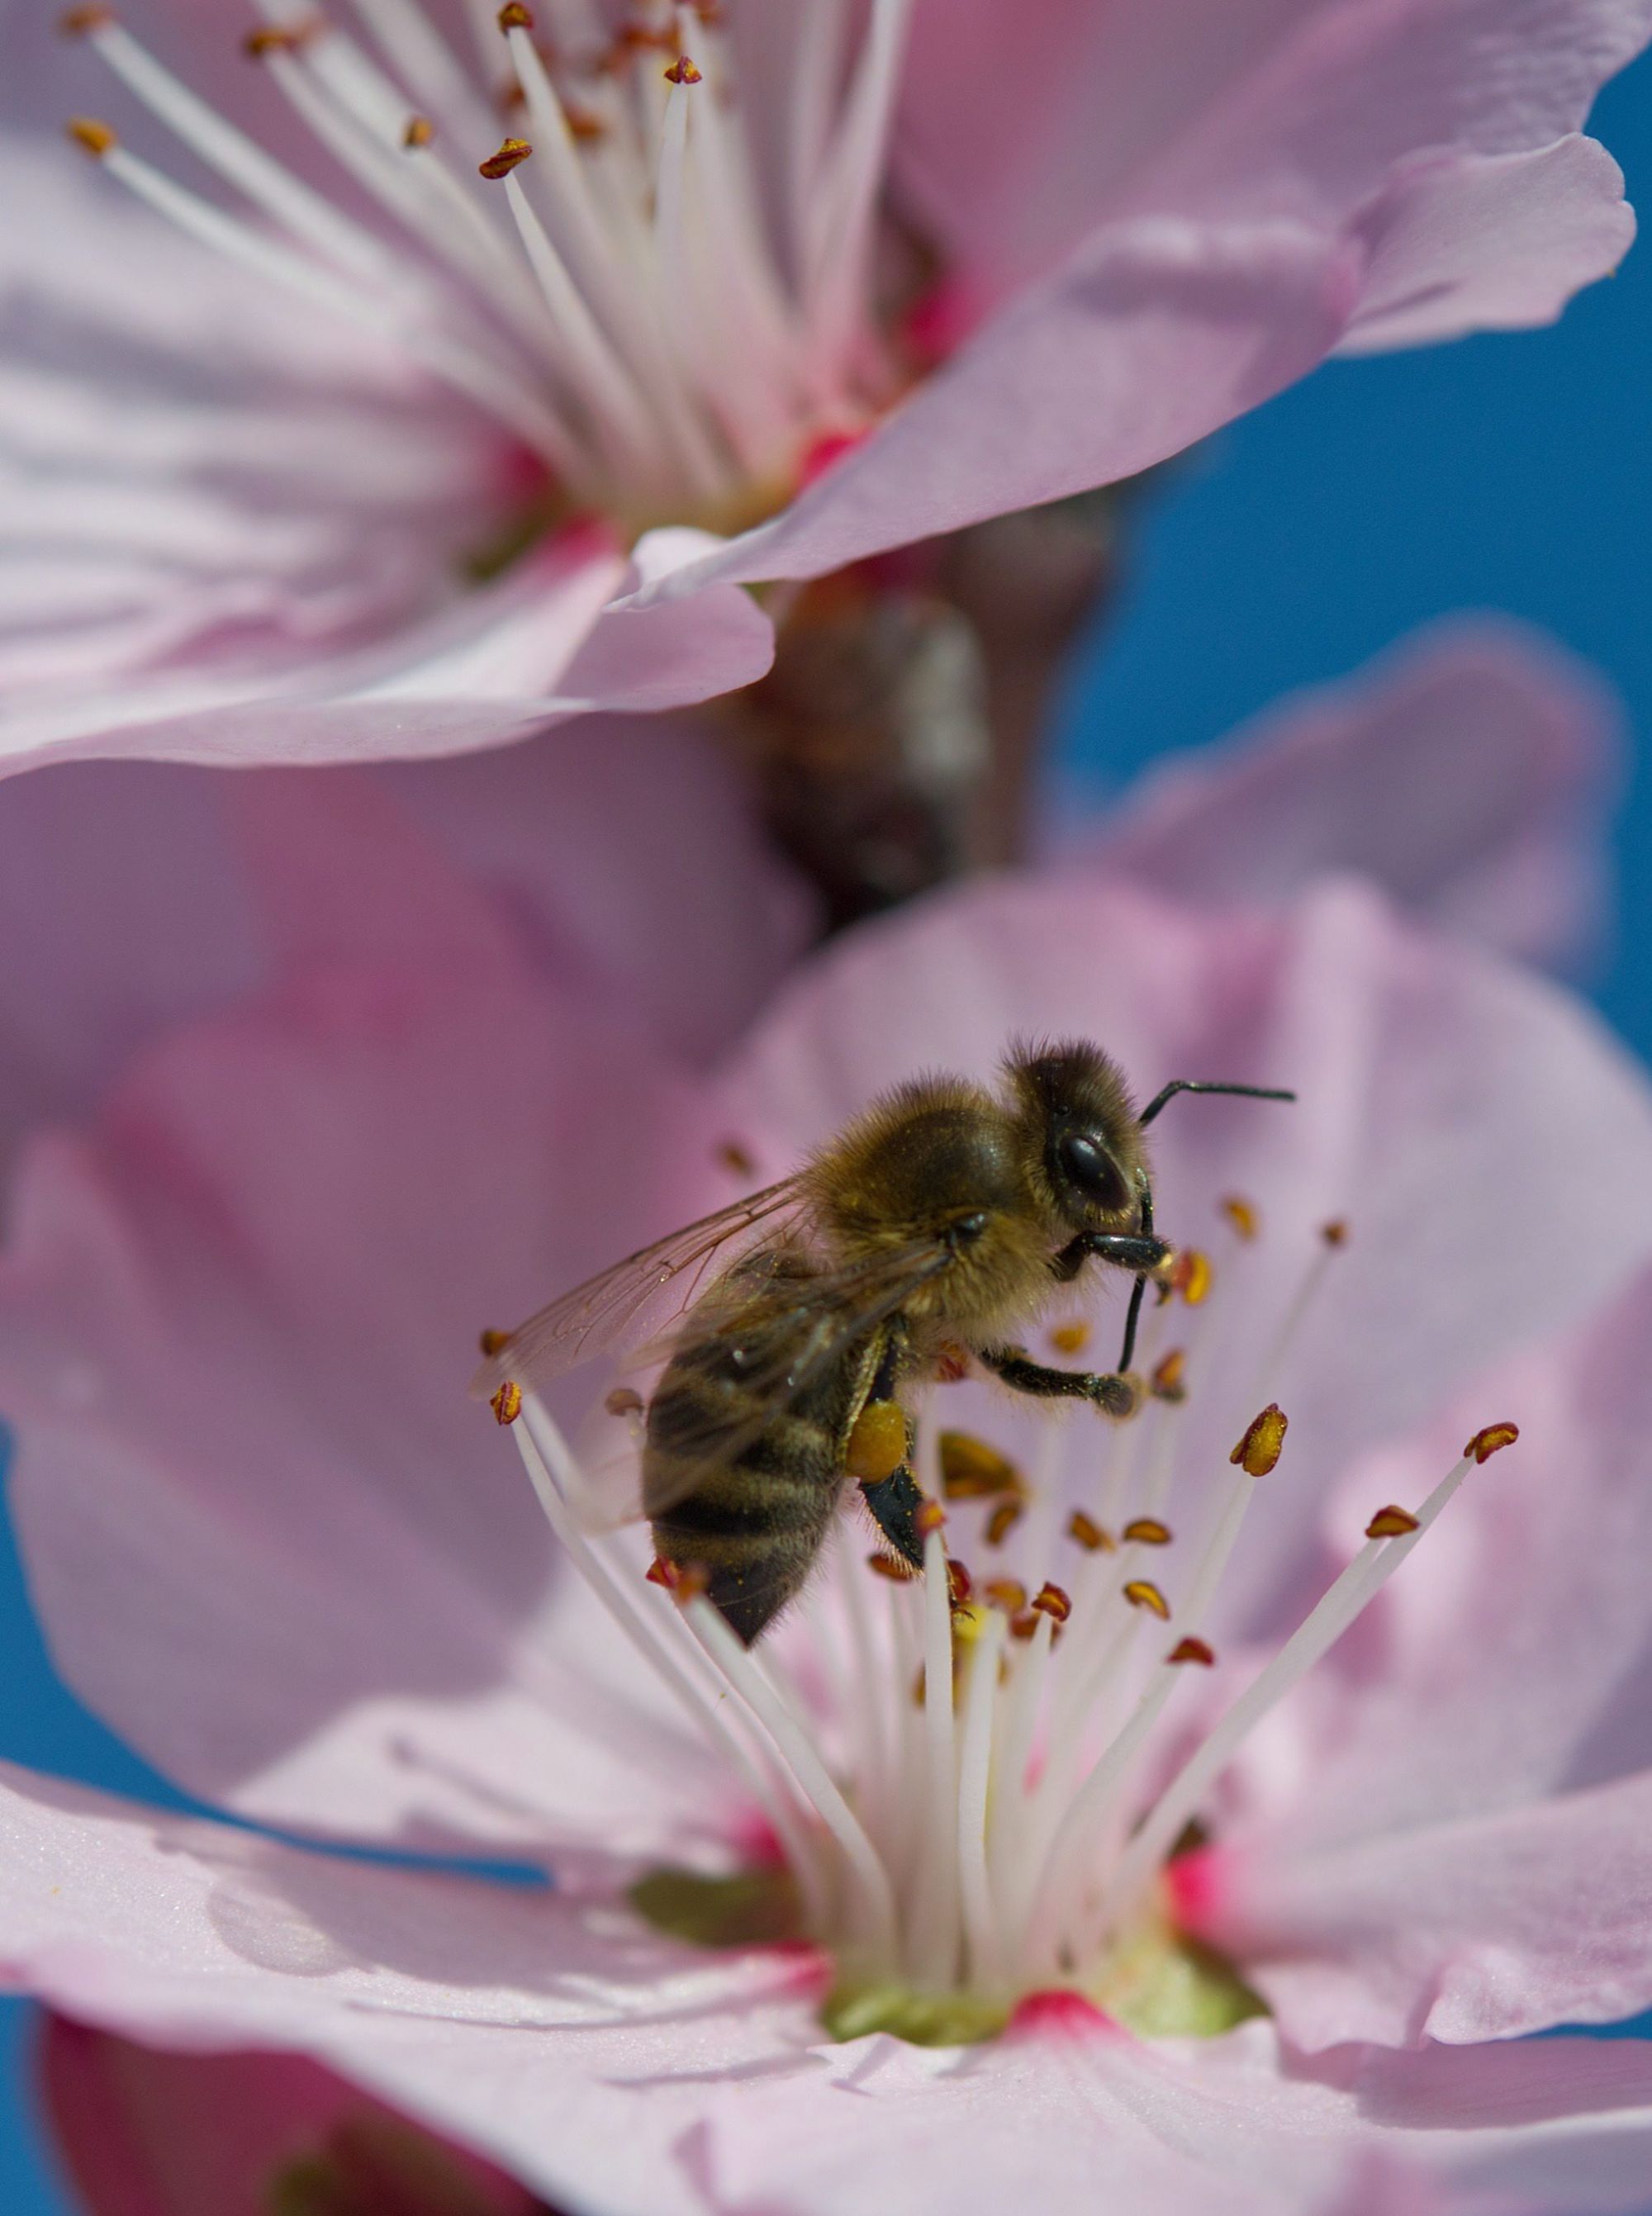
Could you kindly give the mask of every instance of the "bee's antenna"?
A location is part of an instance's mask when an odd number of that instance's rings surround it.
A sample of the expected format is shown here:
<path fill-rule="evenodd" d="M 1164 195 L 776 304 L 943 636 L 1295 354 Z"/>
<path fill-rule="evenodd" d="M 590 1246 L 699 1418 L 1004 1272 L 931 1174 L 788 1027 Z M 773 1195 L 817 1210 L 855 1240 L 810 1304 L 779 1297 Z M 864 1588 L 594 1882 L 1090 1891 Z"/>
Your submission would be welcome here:
<path fill-rule="evenodd" d="M 1150 1124 L 1171 1099 L 1180 1093 L 1235 1095 L 1293 1103 L 1298 1097 L 1293 1091 L 1230 1082 L 1175 1080 L 1164 1086 L 1137 1118 L 1140 1128 Z"/>
<path fill-rule="evenodd" d="M 1224 1081 L 1177 1080 L 1168 1082 L 1144 1108 L 1137 1120 L 1142 1129 L 1151 1123 L 1172 1098 L 1180 1093 L 1233 1095 L 1292 1103 L 1298 1097 L 1293 1091 Z M 1147 1279 L 1145 1274 L 1137 1274 L 1126 1315 L 1122 1349 L 1117 1367 L 1120 1373 L 1128 1372 L 1132 1359 Z M 1150 1185 L 1144 1176 L 1141 1179 L 1140 1229 L 1143 1235 L 1152 1235 L 1154 1228 Z"/>

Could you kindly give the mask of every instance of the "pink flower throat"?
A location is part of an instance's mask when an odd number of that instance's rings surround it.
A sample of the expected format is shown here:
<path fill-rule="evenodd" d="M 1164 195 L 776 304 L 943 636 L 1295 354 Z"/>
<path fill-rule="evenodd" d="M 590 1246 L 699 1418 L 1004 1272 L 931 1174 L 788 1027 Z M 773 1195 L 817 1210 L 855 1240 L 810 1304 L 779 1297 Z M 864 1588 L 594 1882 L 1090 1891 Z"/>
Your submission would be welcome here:
<path fill-rule="evenodd" d="M 519 0 L 495 10 L 466 0 L 473 59 L 465 62 L 416 0 L 353 0 L 361 36 L 294 0 L 256 0 L 262 24 L 245 43 L 323 151 L 314 177 L 280 163 L 154 58 L 102 5 L 71 9 L 63 28 L 87 40 L 131 92 L 247 206 L 234 214 L 123 147 L 108 123 L 78 117 L 70 134 L 137 196 L 208 246 L 392 347 L 484 409 L 540 458 L 570 502 L 626 521 L 699 520 L 733 528 L 780 504 L 809 474 L 811 456 L 857 437 L 896 381 L 872 306 L 874 228 L 910 0 L 874 0 L 858 40 L 838 0 L 788 0 L 782 52 L 759 111 L 737 83 L 733 34 L 718 6 L 642 0 L 619 20 L 597 0 L 542 0 L 541 22 Z M 385 229 L 365 224 L 334 194 L 341 181 L 388 219 Z"/>

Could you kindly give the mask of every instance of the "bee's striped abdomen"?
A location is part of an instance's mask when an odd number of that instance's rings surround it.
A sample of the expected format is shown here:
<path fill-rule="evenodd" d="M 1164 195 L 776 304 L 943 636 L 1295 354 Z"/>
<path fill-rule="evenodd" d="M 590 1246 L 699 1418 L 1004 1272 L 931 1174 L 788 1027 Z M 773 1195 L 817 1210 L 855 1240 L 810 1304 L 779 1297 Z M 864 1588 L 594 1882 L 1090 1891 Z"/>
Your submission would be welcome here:
<path fill-rule="evenodd" d="M 749 1382 L 752 1373 L 765 1373 L 780 1332 L 795 1328 L 794 1295 L 787 1295 L 783 1319 L 765 1320 L 759 1306 L 738 1318 L 740 1328 L 687 1341 L 673 1358 L 650 1403 L 644 1459 L 644 1500 L 659 1555 L 680 1568 L 692 1566 L 706 1573 L 707 1596 L 741 1639 L 749 1645 L 801 1587 L 827 1534 L 842 1474 L 842 1447 L 865 1361 L 853 1350 L 787 1407 L 780 1407 L 723 1462 L 716 1456 L 717 1435 L 742 1438 L 762 1409 Z"/>

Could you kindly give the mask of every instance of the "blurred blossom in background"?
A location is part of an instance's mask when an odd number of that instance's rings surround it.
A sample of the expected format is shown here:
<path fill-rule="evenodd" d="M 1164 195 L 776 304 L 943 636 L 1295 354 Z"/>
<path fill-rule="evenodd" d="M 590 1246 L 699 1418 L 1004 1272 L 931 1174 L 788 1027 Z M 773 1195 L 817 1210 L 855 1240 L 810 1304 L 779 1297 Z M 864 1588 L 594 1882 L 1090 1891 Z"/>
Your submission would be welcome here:
<path fill-rule="evenodd" d="M 1065 863 L 1100 867 L 1122 854 L 1180 897 L 1222 896 L 1223 830 L 1198 810 L 1199 769 L 1174 760 L 1266 713 L 1275 753 L 1229 826 L 1234 840 L 1273 842 L 1282 900 L 1292 890 L 1292 855 L 1378 863 L 1395 883 L 1414 815 L 1417 878 L 1433 918 L 1561 969 L 1589 990 L 1641 1056 L 1652 1055 L 1652 256 L 1643 243 L 1614 280 L 1584 292 L 1554 329 L 1328 366 L 1133 489 L 1125 512 L 1117 591 L 1069 674 L 1043 843 Z M 592 885 L 529 929 L 576 974 L 601 963 L 672 1050 L 700 1061 L 739 1029 L 809 933 L 807 908 L 779 874 L 763 893 L 762 920 L 671 907 L 669 830 L 711 846 L 741 834 L 690 764 L 628 725 L 609 766 L 563 783 L 522 763 L 502 773 L 526 821 L 536 805 L 588 806 L 593 828 L 645 776 L 660 793 L 637 828 L 655 901 L 627 950 Z M 213 2096 L 246 2127 L 206 2144 L 199 2170 L 166 2171 L 164 2210 L 190 2216 L 227 2207 L 268 2145 L 301 2137 L 324 2151 L 324 2169 L 287 2181 L 296 2216 L 453 2216 L 532 2207 L 509 2182 L 463 2164 L 406 2162 L 399 2127 L 299 2061 L 253 2080 L 224 2062 Z M 188 2135 L 200 2087 L 93 2035 L 59 2027 L 47 2051 L 51 2111 L 78 2152 L 76 2174 L 97 2216 L 151 2216 L 149 2201 L 124 2201 L 90 2148 L 123 2145 L 123 2132 Z M 72 1701 L 45 1659 L 11 1554 L 0 1625 L 0 1754 L 177 1807 L 179 1796 Z M 7 2002 L 7 2097 L 0 2115 L 0 2207 L 26 2216 L 68 2207 L 40 2146 L 28 2009 Z M 1409 748 L 1353 809 L 1339 785 L 1335 821 L 1316 813 L 1315 764 L 1350 717 L 1390 713 Z M 1605 91 L 1589 126 L 1624 164 L 1631 200 L 1652 198 L 1652 85 L 1644 65 Z M 1427 863 L 1431 832 L 1470 811 L 1461 779 L 1482 778 L 1490 868 L 1441 887 Z M 1551 818 L 1507 827 L 1520 850 L 1513 867 L 1497 813 L 1500 747 L 1513 742 L 1556 797 Z M 720 980 L 718 994 L 692 1008 L 646 983 L 650 933 Z M 465 850 L 464 790 L 440 766 L 407 788 Z M 50 1102 L 88 1103 L 108 1072 L 65 1047 Z M 213 950 L 218 990 L 242 990 L 257 960 L 230 934 Z M 0 902 L 15 945 L 26 947 L 31 908 L 22 866 Z M 495 828 L 464 855 L 496 888 L 514 877 Z M 113 884 L 145 838 L 145 799 L 131 785 L 129 834 L 107 857 Z M 105 1037 L 96 989 L 75 1016 L 112 1066 L 127 1042 Z M 1087 827 L 1097 807 L 1167 761 L 1105 832 Z M 189 1013 L 175 978 L 157 978 L 153 1020 Z M 1427 739 L 1435 726 L 1453 742 L 1444 783 Z"/>

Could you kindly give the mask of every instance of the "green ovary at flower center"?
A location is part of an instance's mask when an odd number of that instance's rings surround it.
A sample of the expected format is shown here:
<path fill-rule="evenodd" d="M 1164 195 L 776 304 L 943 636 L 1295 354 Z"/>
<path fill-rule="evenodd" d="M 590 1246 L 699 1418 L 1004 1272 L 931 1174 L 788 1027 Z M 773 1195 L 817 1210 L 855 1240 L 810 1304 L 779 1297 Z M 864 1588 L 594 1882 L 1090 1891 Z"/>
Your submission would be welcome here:
<path fill-rule="evenodd" d="M 1068 1988 L 1116 2022 L 1142 2036 L 1214 2036 L 1265 2010 L 1261 2002 L 1220 1954 L 1179 1930 L 1168 1916 L 1155 1907 L 1091 1972 Z M 631 1889 L 631 1904 L 654 1928 L 673 1936 L 717 1949 L 780 1943 L 804 1937 L 797 1891 L 784 1868 L 772 1865 L 715 1877 L 667 1867 L 651 1872 Z M 822 2003 L 821 2017 L 830 2035 L 844 2041 L 881 2031 L 925 2047 L 968 2044 L 993 2037 L 1008 2022 L 1020 1994 L 922 1989 L 903 1979 L 840 1973 Z"/>

